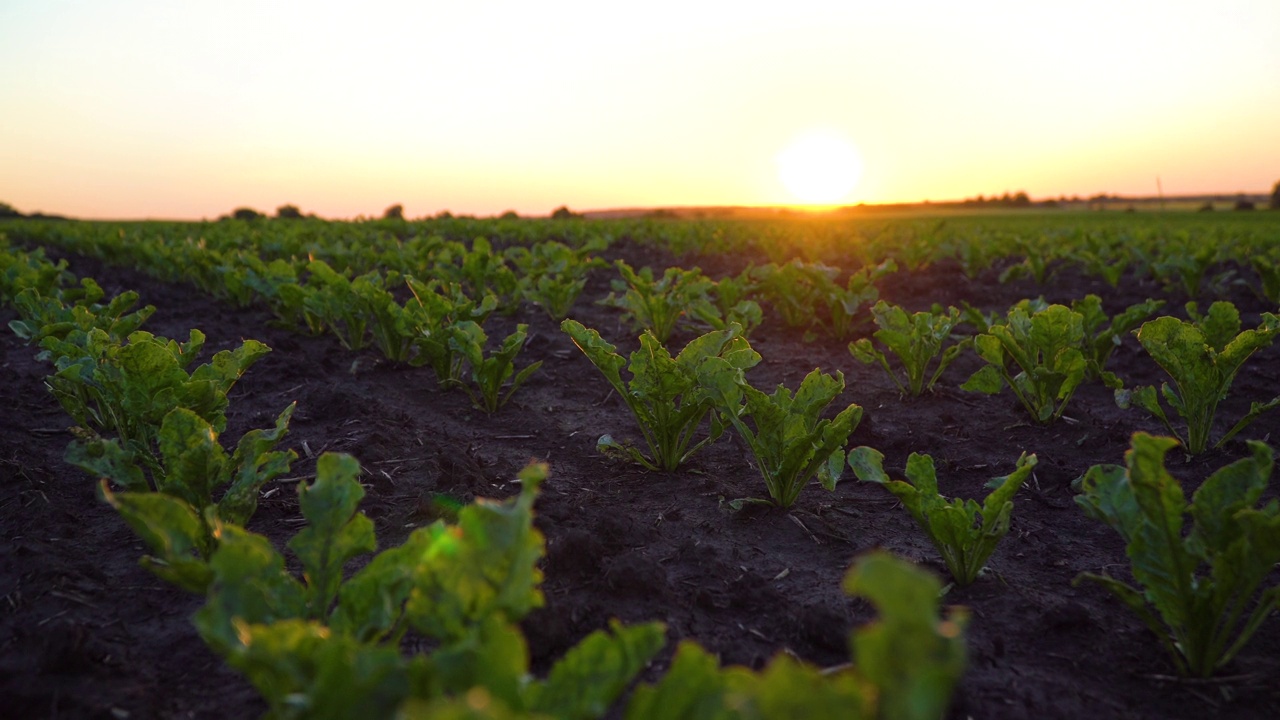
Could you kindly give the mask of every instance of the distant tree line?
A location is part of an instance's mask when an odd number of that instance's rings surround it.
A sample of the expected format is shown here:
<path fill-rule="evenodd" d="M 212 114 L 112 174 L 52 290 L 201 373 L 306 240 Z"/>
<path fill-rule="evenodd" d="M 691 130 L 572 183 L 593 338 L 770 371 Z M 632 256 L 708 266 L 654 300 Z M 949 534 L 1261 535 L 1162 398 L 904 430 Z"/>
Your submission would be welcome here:
<path fill-rule="evenodd" d="M 1032 202 L 1028 195 L 1025 191 L 1020 191 L 1014 194 L 1007 192 L 1000 196 L 993 195 L 988 198 L 980 194 L 973 198 L 965 198 L 961 204 L 965 206 L 982 207 L 1004 207 L 1023 208 L 1032 206 Z"/>
<path fill-rule="evenodd" d="M 18 219 L 23 218 L 34 219 L 57 220 L 63 220 L 68 219 L 64 216 L 44 213 L 38 211 L 30 214 L 25 214 L 19 211 L 11 205 L 4 202 L 0 202 L 0 219 Z"/>

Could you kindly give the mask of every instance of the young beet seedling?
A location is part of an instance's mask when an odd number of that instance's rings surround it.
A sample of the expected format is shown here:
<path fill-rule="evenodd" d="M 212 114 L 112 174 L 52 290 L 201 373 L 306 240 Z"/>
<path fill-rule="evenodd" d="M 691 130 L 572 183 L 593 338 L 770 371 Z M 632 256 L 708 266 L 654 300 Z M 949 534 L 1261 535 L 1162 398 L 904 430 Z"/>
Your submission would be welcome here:
<path fill-rule="evenodd" d="M 479 324 L 472 321 L 463 321 L 450 328 L 449 343 L 452 350 L 470 366 L 470 384 L 457 380 L 450 383 L 462 388 L 476 407 L 491 415 L 508 401 L 513 393 L 527 381 L 529 377 L 541 367 L 542 361 L 537 361 L 516 372 L 514 365 L 515 358 L 524 347 L 527 340 L 527 325 L 519 324 L 515 332 L 505 338 L 498 349 L 486 357 L 484 348 L 489 338 Z M 507 393 L 502 394 L 502 389 L 509 382 Z"/>
<path fill-rule="evenodd" d="M 204 346 L 205 335 L 193 328 L 186 342 L 158 337 L 144 331 L 134 331 L 124 344 L 113 341 L 103 329 L 95 328 L 88 332 L 72 331 L 63 340 L 51 335 L 42 339 L 40 359 L 52 360 L 57 371 L 45 379 L 47 387 L 87 435 L 116 435 L 122 447 L 155 473 L 160 469 L 155 453 L 158 432 L 166 415 L 176 407 L 187 408 L 209 423 L 216 433 L 226 429 L 227 394 L 246 370 L 271 350 L 259 341 L 246 340 L 236 349 L 217 352 L 209 362 L 187 371 Z"/>
<path fill-rule="evenodd" d="M 404 304 L 405 325 L 413 338 L 414 353 L 408 360 L 414 366 L 429 365 L 435 373 L 439 384 L 445 386 L 462 380 L 464 358 L 451 341 L 455 326 L 465 322 L 484 323 L 498 305 L 498 298 L 490 293 L 478 299 L 470 297 L 459 283 L 445 284 L 435 280 L 423 283 L 412 277 L 406 277 L 406 284 L 414 296 Z"/>
<path fill-rule="evenodd" d="M 702 446 L 717 439 L 723 431 L 723 425 L 713 417 L 710 436 L 690 446 L 702 421 L 712 410 L 712 400 L 698 384 L 697 369 L 703 360 L 713 357 L 722 359 L 729 367 L 741 370 L 755 366 L 761 358 L 741 336 L 741 329 L 735 325 L 726 330 L 711 332 L 691 341 L 674 359 L 652 333 L 646 332 L 640 337 L 641 347 L 631 355 L 627 369 L 632 376 L 629 382 L 623 383 L 621 372 L 626 360 L 615 352 L 616 347 L 602 339 L 598 332 L 572 320 L 565 320 L 561 327 L 605 377 L 627 404 L 636 419 L 650 452 L 648 456 L 635 447 L 620 444 L 607 434 L 598 439 L 598 448 L 607 454 L 620 454 L 651 470 L 673 471 Z"/>
<path fill-rule="evenodd" d="M 968 338 L 943 349 L 943 345 L 950 339 L 952 330 L 962 321 L 959 310 L 953 307 L 945 311 L 936 305 L 931 312 L 919 312 L 909 315 L 900 307 L 881 300 L 871 310 L 879 329 L 874 334 L 875 339 L 899 359 L 907 378 L 907 385 L 903 384 L 890 366 L 886 355 L 875 347 L 870 338 L 862 338 L 849 344 L 848 349 L 855 359 L 865 364 L 879 363 L 902 393 L 917 396 L 932 388 L 945 369 L 973 341 Z M 937 357 L 937 366 L 926 384 L 925 377 L 929 365 Z"/>
<path fill-rule="evenodd" d="M 755 457 L 772 502 L 781 508 L 790 508 L 806 484 L 816 475 L 827 490 L 834 490 L 845 461 L 844 448 L 849 436 L 861 420 L 863 409 L 852 403 L 831 419 L 819 419 L 822 412 L 845 388 L 843 376 L 838 370 L 834 377 L 815 370 L 805 377 L 795 394 L 780 384 L 771 396 L 745 382 L 742 370 L 723 358 L 711 357 L 702 362 L 698 369 L 698 383 L 715 405 L 717 412 L 735 428 Z M 754 429 L 745 422 L 749 416 Z"/>
<path fill-rule="evenodd" d="M 883 469 L 883 455 L 875 449 L 863 446 L 850 451 L 847 461 L 861 481 L 879 483 L 899 498 L 939 551 L 951 575 L 961 587 L 974 582 L 998 543 L 1009 531 L 1013 506 L 1013 497 L 1037 463 L 1036 456 L 1023 454 L 1018 460 L 1014 472 L 1007 476 L 993 479 L 986 486 L 994 489 L 980 505 L 974 500 L 948 499 L 939 494 L 934 463 L 930 456 L 913 453 L 908 457 L 905 473 L 908 481 L 891 480 Z"/>
<path fill-rule="evenodd" d="M 1273 466 L 1272 450 L 1262 443 L 1250 441 L 1251 456 L 1220 469 L 1203 482 L 1188 505 L 1180 483 L 1165 470 L 1165 455 L 1178 443 L 1175 439 L 1136 433 L 1126 454 L 1126 466 L 1100 465 L 1092 467 L 1082 479 L 1083 493 L 1075 499 L 1090 517 L 1106 522 L 1123 536 L 1137 588 L 1107 576 L 1084 572 L 1073 583 L 1091 579 L 1111 591 L 1160 639 L 1181 674 L 1207 678 L 1228 663 L 1280 603 L 1280 585 L 1257 592 L 1280 559 L 1280 506 L 1274 500 L 1261 507 L 1255 507 L 1267 487 Z M 1246 616 L 1254 596 L 1258 602 Z M 1183 531 L 1190 516 L 1190 532 Z"/>
<path fill-rule="evenodd" d="M 1100 379 L 1110 387 L 1118 387 L 1120 382 L 1104 370 L 1113 351 L 1120 345 L 1124 336 L 1132 332 L 1150 316 L 1165 304 L 1162 300 L 1149 300 L 1132 305 L 1113 316 L 1107 316 L 1102 305 L 1102 299 L 1094 294 L 1088 294 L 1083 298 L 1072 301 L 1071 310 L 1081 315 L 1084 340 L 1082 347 L 1087 362 L 1086 379 Z M 1026 299 L 1016 304 L 1031 314 L 1047 309 L 1050 305 L 1042 297 L 1034 300 Z M 992 322 L 983 324 L 979 314 L 966 316 L 977 325 L 982 332 L 989 332 Z M 971 312 L 979 312 L 971 308 Z"/>
<path fill-rule="evenodd" d="M 289 405 L 277 418 L 275 428 L 247 431 L 230 457 L 223 449 L 211 424 L 189 409 L 178 407 L 166 414 L 158 433 L 159 461 L 153 471 L 155 492 L 148 482 L 137 454 L 126 450 L 116 438 L 71 442 L 65 460 L 101 479 L 100 495 L 114 507 L 155 554 L 143 557 L 141 564 L 159 577 L 188 591 L 204 594 L 212 577 L 207 561 L 218 546 L 213 526 L 218 523 L 246 524 L 255 512 L 261 488 L 270 480 L 288 471 L 296 453 L 274 449 L 285 436 L 295 405 Z M 214 499 L 215 490 L 225 487 L 220 498 Z M 120 490 L 113 493 L 108 480 Z"/>
<path fill-rule="evenodd" d="M 742 327 L 742 334 L 745 338 L 763 319 L 763 312 L 759 304 L 749 297 L 755 292 L 755 283 L 751 278 L 751 267 L 734 276 L 722 278 L 714 283 L 709 295 L 710 303 L 697 303 L 689 310 L 696 318 L 716 330 L 723 330 L 736 323 Z"/>
<path fill-rule="evenodd" d="M 554 322 L 564 319 L 584 288 L 592 269 L 606 265 L 602 259 L 591 257 L 591 253 L 603 249 L 608 243 L 602 238 L 596 238 L 575 249 L 556 241 L 544 241 L 530 247 L 516 246 L 507 249 L 506 256 L 519 270 L 519 286 L 524 299 L 543 308 Z"/>
<path fill-rule="evenodd" d="M 636 330 L 648 330 L 664 345 L 681 320 L 689 316 L 701 316 L 710 313 L 714 307 L 709 294 L 715 286 L 715 282 L 704 276 L 699 268 L 687 269 L 676 267 L 667 268 L 660 279 L 655 279 L 652 268 L 645 267 L 636 272 L 624 260 L 617 260 L 616 266 L 623 279 L 614 282 L 614 292 L 599 303 L 621 309 Z"/>
<path fill-rule="evenodd" d="M 1024 307 L 1016 306 L 1009 311 L 1005 324 L 992 325 L 987 333 L 976 336 L 974 347 L 979 356 L 988 363 L 974 374 L 962 385 L 962 389 L 990 394 L 999 393 L 1006 385 L 1011 389 L 1037 423 L 1048 424 L 1062 416 L 1068 402 L 1086 375 L 1089 366 L 1083 351 L 1085 340 L 1082 314 L 1061 305 L 1052 305 L 1032 314 Z"/>
<path fill-rule="evenodd" d="M 1163 382 L 1159 395 L 1153 386 L 1116 391 L 1116 401 L 1124 409 L 1135 403 L 1158 418 L 1173 435 L 1183 441 L 1188 454 L 1198 454 L 1206 450 L 1218 403 L 1226 396 L 1239 368 L 1256 351 L 1270 345 L 1280 330 L 1280 318 L 1270 313 L 1262 313 L 1262 322 L 1256 329 L 1241 331 L 1239 313 L 1230 302 L 1214 302 L 1205 316 L 1199 317 L 1195 303 L 1188 303 L 1187 310 L 1193 321 L 1184 321 L 1167 316 L 1145 323 L 1137 333 L 1139 342 L 1173 380 L 1175 386 Z M 1263 413 L 1280 405 L 1280 395 L 1266 402 L 1252 402 L 1249 412 L 1216 442 L 1218 448 Z M 1172 425 L 1159 400 L 1160 395 L 1187 424 L 1185 439 Z"/>

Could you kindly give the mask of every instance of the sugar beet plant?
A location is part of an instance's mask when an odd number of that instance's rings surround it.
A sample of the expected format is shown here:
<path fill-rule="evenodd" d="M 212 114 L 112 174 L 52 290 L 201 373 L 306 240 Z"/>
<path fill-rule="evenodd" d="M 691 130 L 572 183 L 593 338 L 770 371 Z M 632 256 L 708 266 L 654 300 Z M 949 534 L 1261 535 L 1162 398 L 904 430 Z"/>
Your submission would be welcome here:
<path fill-rule="evenodd" d="M 736 323 L 742 328 L 744 338 L 763 321 L 763 312 L 759 304 L 749 296 L 755 291 L 755 283 L 751 278 L 751 267 L 734 276 L 726 276 L 715 282 L 710 295 L 710 304 L 696 304 L 692 311 L 696 318 L 716 330 L 723 330 Z"/>
<path fill-rule="evenodd" d="M 85 278 L 78 292 L 65 289 L 55 296 L 42 295 L 36 288 L 25 288 L 11 302 L 21 317 L 10 322 L 9 327 L 17 336 L 29 343 L 39 343 L 46 337 L 64 339 L 73 332 L 87 333 L 95 328 L 103 330 L 111 340 L 122 341 L 139 327 L 156 311 L 153 305 L 134 310 L 139 300 L 138 293 L 131 291 L 123 292 L 105 303 L 99 302 L 105 294 L 93 279 Z"/>
<path fill-rule="evenodd" d="M 622 280 L 614 282 L 614 291 L 600 303 L 619 308 L 637 331 L 648 330 L 664 345 L 682 319 L 705 316 L 716 308 L 709 295 L 715 286 L 715 282 L 704 276 L 698 268 L 686 269 L 675 267 L 667 268 L 661 277 L 655 279 L 652 268 L 644 267 L 637 271 L 621 259 L 616 264 Z"/>
<path fill-rule="evenodd" d="M 191 329 L 188 341 L 181 343 L 138 330 L 130 334 L 125 343 L 116 342 L 102 329 L 95 328 L 87 332 L 71 332 L 63 339 L 50 336 L 41 341 L 42 358 L 53 361 L 55 372 L 45 380 L 48 388 L 85 434 L 117 437 L 123 449 L 148 467 L 153 475 L 161 471 L 154 454 L 159 430 L 166 415 L 175 407 L 185 407 L 207 422 L 216 433 L 226 429 L 227 394 L 249 366 L 271 350 L 258 341 L 246 340 L 237 349 L 220 351 L 207 363 L 187 371 L 203 347 L 206 338 L 199 330 Z"/>
<path fill-rule="evenodd" d="M 486 355 L 487 335 L 478 323 L 471 321 L 463 321 L 450 328 L 449 343 L 451 348 L 470 368 L 469 383 L 458 380 L 450 381 L 464 390 L 475 406 L 491 414 L 508 401 L 513 393 L 527 381 L 531 375 L 541 367 L 543 361 L 535 361 L 516 372 L 514 360 L 524 347 L 528 338 L 527 325 L 518 324 L 516 331 L 506 337 L 497 350 Z"/>
<path fill-rule="evenodd" d="M 900 307 L 881 300 L 872 308 L 872 315 L 879 328 L 874 334 L 874 340 L 898 358 L 907 379 L 905 386 L 891 367 L 885 354 L 868 337 L 849 343 L 849 350 L 855 359 L 865 364 L 879 363 L 902 393 L 919 396 L 926 390 L 931 390 L 938 379 L 951 362 L 972 343 L 972 339 L 964 339 L 944 347 L 951 339 L 952 331 L 961 321 L 960 311 L 953 307 L 945 311 L 937 305 L 928 312 L 919 312 L 909 315 Z M 926 384 L 926 372 L 936 359 L 936 365 Z"/>
<path fill-rule="evenodd" d="M 1237 309 L 1230 302 L 1214 302 L 1204 316 L 1198 314 L 1196 303 L 1187 303 L 1190 322 L 1167 316 L 1143 324 L 1137 334 L 1140 344 L 1173 380 L 1173 386 L 1163 382 L 1159 393 L 1151 386 L 1116 391 L 1116 400 L 1123 408 L 1135 403 L 1160 420 L 1172 434 L 1182 440 L 1188 453 L 1199 454 L 1208 448 L 1209 438 L 1219 402 L 1226 396 L 1240 367 L 1256 351 L 1270 345 L 1280 330 L 1280 316 L 1263 312 L 1261 325 L 1254 329 L 1241 331 L 1241 321 Z M 1280 395 L 1268 401 L 1252 403 L 1249 411 L 1214 444 L 1220 447 L 1263 413 L 1280 405 Z M 1160 401 L 1161 397 L 1186 424 L 1185 437 L 1174 428 Z"/>
<path fill-rule="evenodd" d="M 466 322 L 482 324 L 498 306 L 498 299 L 492 294 L 477 298 L 471 296 L 457 283 L 443 283 L 434 280 L 423 282 L 409 276 L 405 281 L 413 296 L 404 304 L 405 324 L 412 339 L 414 353 L 408 362 L 414 366 L 428 365 L 434 372 L 440 385 L 444 386 L 461 380 L 465 359 L 451 341 L 455 327 Z"/>
<path fill-rule="evenodd" d="M 702 363 L 709 358 L 720 358 L 728 367 L 739 371 L 753 367 L 761 360 L 759 354 L 752 350 L 737 327 L 708 333 L 692 341 L 673 358 L 652 333 L 646 332 L 640 336 L 640 348 L 625 359 L 595 331 L 573 320 L 566 320 L 560 326 L 604 376 L 632 412 L 648 447 L 648 455 L 632 445 L 619 443 L 610 435 L 604 435 L 597 441 L 601 452 L 621 455 L 651 470 L 673 471 L 704 445 L 715 440 L 723 431 L 723 423 L 713 415 L 708 436 L 694 443 L 698 430 L 713 408 L 712 398 L 699 383 L 698 372 Z M 632 378 L 624 382 L 621 373 L 625 366 Z"/>
<path fill-rule="evenodd" d="M 906 481 L 890 479 L 883 469 L 883 455 L 875 449 L 863 446 L 850 451 L 848 461 L 859 480 L 881 484 L 898 498 L 925 532 L 941 555 L 951 575 L 961 587 L 975 581 L 999 542 L 1009 531 L 1013 506 L 1013 497 L 1036 465 L 1036 456 L 1023 454 L 1017 461 L 1014 473 L 994 479 L 986 485 L 994 489 L 980 505 L 974 500 L 948 499 L 940 495 L 934 462 L 930 456 L 913 453 L 909 456 L 905 470 Z"/>
<path fill-rule="evenodd" d="M 1071 310 L 1081 315 L 1085 341 L 1082 346 L 1086 359 L 1086 379 L 1100 379 L 1112 386 L 1119 384 L 1113 376 L 1105 372 L 1105 368 L 1114 350 L 1121 345 L 1124 338 L 1164 305 L 1164 301 L 1151 299 L 1132 305 L 1113 316 L 1108 316 L 1103 308 L 1102 299 L 1093 293 L 1071 302 Z M 1042 297 L 1034 300 L 1023 300 L 1016 305 L 1031 314 L 1045 310 L 1049 305 Z M 992 322 L 983 323 L 984 319 L 976 309 L 969 308 L 968 319 L 976 321 L 984 332 L 989 332 Z"/>
<path fill-rule="evenodd" d="M 755 268 L 753 272 L 760 293 L 790 327 L 808 327 L 826 317 L 829 332 L 840 338 L 847 337 L 857 321 L 862 318 L 862 307 L 879 299 L 879 293 L 873 282 L 898 269 L 894 260 L 887 260 L 878 265 L 864 267 L 852 273 L 843 287 L 834 280 L 840 273 L 840 269 L 819 263 L 805 263 L 797 259 L 783 265 L 771 264 Z"/>
<path fill-rule="evenodd" d="M 1033 314 L 1019 305 L 1011 309 L 1005 323 L 992 325 L 987 333 L 976 336 L 974 346 L 977 353 L 987 364 L 975 373 L 962 385 L 962 389 L 990 394 L 997 394 L 1007 385 L 1036 422 L 1046 424 L 1061 417 L 1070 399 L 1086 376 L 1088 365 L 1084 352 L 1085 337 L 1082 314 L 1061 305 L 1051 305 Z"/>
<path fill-rule="evenodd" d="M 1240 651 L 1264 620 L 1280 605 L 1280 586 L 1273 585 L 1258 592 L 1280 559 L 1280 503 L 1274 500 L 1256 507 L 1268 485 L 1273 465 L 1272 450 L 1260 442 L 1249 442 L 1251 456 L 1220 469 L 1203 482 L 1187 504 L 1180 482 L 1165 470 L 1165 455 L 1178 444 L 1175 439 L 1136 433 L 1126 454 L 1126 466 L 1102 465 L 1092 467 L 1082 480 L 1083 492 L 1076 500 L 1089 516 L 1107 523 L 1123 537 L 1137 587 L 1104 575 L 1084 573 L 1075 582 L 1093 580 L 1112 592 L 1159 638 L 1181 674 L 1205 678 L 1220 670 Z"/>
<path fill-rule="evenodd" d="M 801 490 L 816 476 L 826 489 L 833 491 L 845 463 L 845 446 L 849 436 L 861 420 L 863 409 L 852 403 L 831 419 L 821 417 L 824 410 L 845 389 L 843 374 L 838 371 L 834 377 L 815 370 L 808 374 L 794 394 L 781 384 L 771 395 L 752 387 L 744 378 L 743 370 L 724 358 L 711 357 L 699 364 L 697 380 L 723 420 L 730 424 L 749 447 L 763 476 L 770 500 L 779 507 L 788 508 L 795 502 Z"/>
<path fill-rule="evenodd" d="M 267 482 L 288 471 L 296 453 L 274 449 L 286 434 L 294 404 L 282 411 L 272 430 L 254 430 L 245 434 L 230 457 L 223 449 L 211 424 L 190 410 L 179 407 L 167 413 L 158 433 L 159 459 L 153 491 L 135 453 L 127 452 L 116 439 L 95 438 L 87 441 L 74 441 L 68 448 L 66 461 L 102 479 L 100 493 L 149 546 L 153 554 L 142 558 L 142 565 L 159 577 L 188 591 L 203 593 L 212 579 L 207 562 L 217 545 L 213 532 L 218 522 L 245 525 L 256 510 L 260 490 Z"/>
<path fill-rule="evenodd" d="M 603 250 L 609 242 L 603 237 L 588 241 L 576 249 L 556 241 L 541 242 L 529 247 L 516 246 L 507 249 L 506 258 L 520 270 L 519 285 L 524 299 L 543 308 L 551 319 L 558 322 L 567 316 L 571 307 L 585 287 L 589 275 L 592 270 L 605 264 L 603 260 L 593 257 L 591 253 Z"/>

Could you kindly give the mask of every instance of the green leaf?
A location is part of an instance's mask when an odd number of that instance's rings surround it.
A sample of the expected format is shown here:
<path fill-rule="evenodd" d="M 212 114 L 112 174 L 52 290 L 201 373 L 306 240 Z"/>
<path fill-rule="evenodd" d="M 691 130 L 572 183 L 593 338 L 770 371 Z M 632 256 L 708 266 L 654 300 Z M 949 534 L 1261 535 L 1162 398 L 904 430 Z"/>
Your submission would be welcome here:
<path fill-rule="evenodd" d="M 690 640 L 680 643 L 667 673 L 658 684 L 638 686 L 632 694 L 625 715 L 626 720 L 719 720 L 735 717 L 726 700 L 729 683 L 727 673 L 721 671 L 718 659 Z"/>
<path fill-rule="evenodd" d="M 87 442 L 76 440 L 69 444 L 64 458 L 66 462 L 82 469 L 99 478 L 106 479 L 128 491 L 145 492 L 151 489 L 142 469 L 138 465 L 134 454 L 123 449 L 117 441 L 97 438 Z"/>
<path fill-rule="evenodd" d="M 216 533 L 218 546 L 208 563 L 213 575 L 207 603 L 194 615 L 194 622 L 203 639 L 218 653 L 227 656 L 245 643 L 239 628 L 246 624 L 269 624 L 277 621 L 302 618 L 306 615 L 307 593 L 303 586 L 285 571 L 284 560 L 267 539 L 233 525 L 219 524 Z"/>
<path fill-rule="evenodd" d="M 596 631 L 573 648 L 553 666 L 545 682 L 532 685 L 528 692 L 530 709 L 559 718 L 592 718 L 603 717 L 615 700 L 665 643 L 665 628 L 660 622 L 626 627 L 615 621 L 610 624 L 610 632 Z"/>
<path fill-rule="evenodd" d="M 311 485 L 299 485 L 299 505 L 309 524 L 289 541 L 288 546 L 302 562 L 308 586 L 308 612 L 306 617 L 317 619 L 327 616 L 342 579 L 342 572 L 346 563 L 357 555 L 374 551 L 377 547 L 372 522 L 362 514 L 358 514 L 358 504 L 364 493 L 356 479 L 361 471 L 358 462 L 346 454 L 324 453 L 317 462 L 317 478 Z"/>
<path fill-rule="evenodd" d="M 459 695 L 475 687 L 482 687 L 497 699 L 510 706 L 519 707 L 528 677 L 528 646 L 518 627 L 495 615 L 480 617 L 462 634 L 449 640 L 427 658 L 428 673 L 426 679 L 429 683 L 425 695 Z"/>
<path fill-rule="evenodd" d="M 201 511 L 212 504 L 213 487 L 225 480 L 228 460 L 211 425 L 194 412 L 178 406 L 165 416 L 159 432 L 159 446 L 165 469 L 165 473 L 158 483 L 158 490 L 180 498 Z"/>
<path fill-rule="evenodd" d="M 991 395 L 999 393 L 1005 386 L 1004 380 L 995 366 L 987 364 L 974 373 L 966 382 L 961 385 L 962 390 L 977 392 Z"/>
<path fill-rule="evenodd" d="M 100 484 L 100 494 L 124 519 L 153 552 L 154 556 L 142 558 L 142 565 L 164 580 L 190 592 L 203 594 L 214 577 L 208 563 L 202 559 L 209 551 L 204 524 L 192 508 L 180 499 L 160 493 L 144 492 L 112 493 L 105 481 Z"/>
<path fill-rule="evenodd" d="M 1194 304 L 1188 304 L 1188 311 L 1197 322 L 1185 322 L 1168 316 L 1145 323 L 1138 332 L 1139 342 L 1175 382 L 1176 390 L 1165 385 L 1163 391 L 1164 399 L 1187 424 L 1186 446 L 1188 453 L 1197 454 L 1207 449 L 1210 431 L 1218 404 L 1226 395 L 1240 366 L 1258 349 L 1269 346 L 1280 329 L 1280 319 L 1268 313 L 1263 313 L 1263 321 L 1258 328 L 1227 336 L 1239 328 L 1238 312 L 1228 303 L 1214 303 L 1208 315 L 1202 318 L 1196 316 Z M 1217 443 L 1224 443 L 1267 408 L 1265 404 L 1256 406 Z M 1155 399 L 1149 398 L 1142 406 L 1170 425 Z"/>
<path fill-rule="evenodd" d="M 396 648 L 362 645 L 347 636 L 333 635 L 321 624 L 297 619 L 285 619 L 270 624 L 233 621 L 239 642 L 226 654 L 228 664 L 242 672 L 266 699 L 275 717 L 301 717 L 338 720 L 354 717 L 392 717 L 410 691 L 405 665 Z"/>
<path fill-rule="evenodd" d="M 542 535 L 532 527 L 532 508 L 538 485 L 546 478 L 547 468 L 541 464 L 531 464 L 520 473 L 522 491 L 518 497 L 505 502 L 479 500 L 461 510 L 456 526 L 431 526 L 429 547 L 422 555 L 423 568 L 406 608 L 407 618 L 415 628 L 433 638 L 455 639 L 467 634 L 465 628 L 492 614 L 512 623 L 543 602 L 542 595 L 537 588 L 542 575 L 536 564 L 544 552 Z"/>
<path fill-rule="evenodd" d="M 277 418 L 274 430 L 252 430 L 242 437 L 228 465 L 231 483 L 218 504 L 218 515 L 220 519 L 234 524 L 245 525 L 256 510 L 259 491 L 266 483 L 288 471 L 292 462 L 297 456 L 294 451 L 273 451 L 274 447 L 282 440 L 288 429 L 288 425 L 296 406 L 296 402 L 286 407 Z"/>
<path fill-rule="evenodd" d="M 881 691 L 877 717 L 911 720 L 937 720 L 946 711 L 953 690 L 967 663 L 963 634 L 968 615 L 956 608 L 947 619 L 939 619 L 938 605 L 941 583 L 926 572 L 880 551 L 861 556 L 847 576 L 843 585 L 847 593 L 867 598 L 879 611 L 879 620 L 856 631 L 850 643 L 859 672 Z"/>
<path fill-rule="evenodd" d="M 843 452 L 848 437 L 861 419 L 862 407 L 851 404 L 830 420 L 820 419 L 822 411 L 844 389 L 843 375 L 828 376 L 815 369 L 804 379 L 794 395 L 781 384 L 772 395 L 767 395 L 745 383 L 741 371 L 720 358 L 709 358 L 699 365 L 699 385 L 722 417 L 729 421 L 751 450 L 756 459 L 771 498 L 778 507 L 791 507 L 802 489 L 816 475 L 823 474 L 823 483 L 833 487 L 838 475 L 830 461 L 834 454 Z M 749 418 L 755 429 L 746 425 Z"/>
<path fill-rule="evenodd" d="M 726 705 L 733 707 L 741 703 L 756 710 L 751 714 L 764 718 L 854 718 L 875 718 L 875 692 L 865 680 L 850 672 L 827 674 L 818 669 L 800 662 L 784 654 L 778 654 L 758 678 L 749 678 L 743 673 L 732 673 L 728 675 L 732 691 Z M 743 696 L 750 698 L 746 703 L 738 699 Z"/>
<path fill-rule="evenodd" d="M 338 604 L 330 618 L 330 626 L 336 632 L 346 633 L 362 641 L 381 640 L 393 632 L 404 613 L 404 606 L 415 586 L 419 573 L 424 571 L 423 556 L 428 553 L 439 527 L 416 529 L 401 545 L 381 551 L 363 568 L 340 586 Z"/>

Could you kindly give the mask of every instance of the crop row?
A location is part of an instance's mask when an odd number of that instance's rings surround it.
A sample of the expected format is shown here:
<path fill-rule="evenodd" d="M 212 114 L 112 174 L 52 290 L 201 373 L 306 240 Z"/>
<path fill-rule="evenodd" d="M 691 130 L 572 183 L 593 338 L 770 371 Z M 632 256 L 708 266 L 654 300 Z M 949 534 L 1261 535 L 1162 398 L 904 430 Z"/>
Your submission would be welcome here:
<path fill-rule="evenodd" d="M 1195 455 L 1207 449 L 1215 414 L 1241 365 L 1280 331 L 1280 318 L 1264 312 L 1256 329 L 1243 330 L 1239 312 L 1229 303 L 1214 301 L 1203 315 L 1195 301 L 1186 304 L 1187 320 L 1165 316 L 1143 323 L 1165 304 L 1151 299 L 1108 317 L 1098 296 L 1089 295 L 1066 306 L 1024 300 L 999 317 L 968 307 L 915 312 L 881 301 L 876 284 L 897 271 L 894 258 L 851 272 L 841 285 L 836 268 L 797 260 L 751 268 L 715 281 L 696 268 L 668 267 L 660 278 L 647 267 L 635 270 L 619 259 L 613 294 L 600 302 L 622 310 L 622 318 L 664 345 L 677 328 L 725 331 L 735 324 L 744 338 L 763 319 L 762 302 L 791 326 L 804 327 L 821 317 L 827 332 L 842 339 L 874 321 L 877 331 L 848 345 L 857 361 L 881 365 L 904 391 L 919 395 L 968 347 L 987 364 L 961 388 L 986 394 L 1010 390 L 1037 424 L 1061 418 L 1080 383 L 1096 380 L 1114 389 L 1120 406 L 1136 405 L 1153 415 Z M 528 334 L 523 323 L 492 349 L 483 324 L 493 312 L 513 313 L 523 301 L 541 307 L 557 322 L 568 315 L 592 271 L 605 263 L 593 254 L 608 245 L 606 234 L 580 239 L 576 248 L 550 239 L 497 251 L 484 237 L 467 244 L 437 236 L 415 236 L 398 244 L 376 243 L 361 259 L 378 265 L 356 276 L 353 264 L 339 270 L 314 255 L 351 259 L 350 241 L 326 245 L 312 236 L 305 245 L 284 235 L 260 249 L 238 245 L 219 250 L 204 241 L 174 241 L 152 234 L 109 233 L 107 226 L 51 226 L 31 237 L 114 261 L 125 261 L 161 278 L 189 278 L 209 293 L 241 303 L 264 302 L 285 325 L 313 334 L 329 331 L 353 351 L 371 342 L 392 362 L 431 366 L 441 386 L 463 389 L 477 406 L 492 414 L 538 369 L 538 363 L 516 367 Z M 1114 349 L 1134 330 L 1141 345 L 1171 377 L 1172 386 L 1130 388 L 1105 366 Z M 1259 240 L 1203 245 L 1196 256 L 1222 258 L 1250 249 L 1256 268 L 1279 267 L 1266 261 L 1276 249 Z M 1156 258 L 1135 241 L 1126 251 L 1155 268 L 1174 267 L 1184 256 L 1176 246 Z M 1280 404 L 1279 397 L 1259 400 L 1215 444 L 1228 441 L 1260 414 Z M 1088 242 L 1075 246 L 1055 245 L 1057 255 L 1097 256 L 1102 244 Z M 672 455 L 655 464 L 669 471 L 679 464 Z M 743 414 L 727 410 L 728 397 L 718 410 L 726 418 Z M 306 264 L 283 252 L 308 252 Z M 1031 247 L 1015 235 L 1014 250 Z M 956 333 L 964 327 L 975 336 L 961 339 Z M 652 468 L 656 462 L 632 455 Z M 587 353 L 604 370 L 600 357 Z"/>

